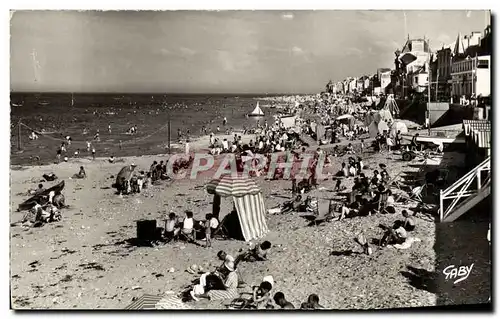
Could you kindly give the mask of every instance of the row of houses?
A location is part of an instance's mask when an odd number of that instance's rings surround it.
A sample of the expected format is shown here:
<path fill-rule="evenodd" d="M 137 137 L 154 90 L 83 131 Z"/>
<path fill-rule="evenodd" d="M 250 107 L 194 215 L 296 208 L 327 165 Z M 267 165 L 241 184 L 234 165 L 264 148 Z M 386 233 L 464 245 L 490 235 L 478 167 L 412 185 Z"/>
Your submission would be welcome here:
<path fill-rule="evenodd" d="M 408 37 L 401 50 L 395 51 L 394 68 L 379 68 L 375 74 L 356 77 L 350 77 L 336 83 L 330 81 L 326 87 L 327 92 L 341 94 L 356 94 L 367 95 L 394 94 L 400 98 L 408 99 L 417 94 L 427 94 L 430 87 L 430 93 L 433 100 L 452 102 L 462 98 L 473 98 L 480 95 L 485 97 L 490 95 L 491 81 L 491 59 L 492 41 L 491 26 L 487 26 L 484 32 L 473 32 L 469 35 L 464 36 L 458 34 L 456 42 L 432 52 L 429 39 L 423 38 L 412 38 Z"/>

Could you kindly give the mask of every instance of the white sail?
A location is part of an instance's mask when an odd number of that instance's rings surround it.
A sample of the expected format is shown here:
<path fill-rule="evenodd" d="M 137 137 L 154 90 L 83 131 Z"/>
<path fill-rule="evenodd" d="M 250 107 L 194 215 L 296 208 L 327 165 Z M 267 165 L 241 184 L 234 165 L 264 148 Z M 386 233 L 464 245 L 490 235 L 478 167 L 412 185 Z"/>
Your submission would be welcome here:
<path fill-rule="evenodd" d="M 251 113 L 250 115 L 255 116 L 264 116 L 264 113 L 259 106 L 259 102 L 257 102 L 257 104 L 255 108 Z"/>

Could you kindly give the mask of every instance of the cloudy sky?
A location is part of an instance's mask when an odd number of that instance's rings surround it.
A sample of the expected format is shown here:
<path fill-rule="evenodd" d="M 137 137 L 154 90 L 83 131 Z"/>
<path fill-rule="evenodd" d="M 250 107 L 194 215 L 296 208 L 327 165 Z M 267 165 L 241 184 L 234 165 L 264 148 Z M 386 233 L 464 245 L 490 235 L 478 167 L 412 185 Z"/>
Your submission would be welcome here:
<path fill-rule="evenodd" d="M 486 22 L 484 11 L 227 11 L 140 11 L 103 12 L 89 11 L 17 11 L 11 17 L 11 89 L 16 91 L 116 92 L 238 93 L 304 93 L 320 91 L 329 79 L 340 80 L 346 77 L 373 74 L 378 67 L 393 67 L 394 51 L 402 47 L 406 38 L 405 27 L 410 37 L 429 37 L 433 49 L 453 42 L 459 32 L 483 31 Z"/>

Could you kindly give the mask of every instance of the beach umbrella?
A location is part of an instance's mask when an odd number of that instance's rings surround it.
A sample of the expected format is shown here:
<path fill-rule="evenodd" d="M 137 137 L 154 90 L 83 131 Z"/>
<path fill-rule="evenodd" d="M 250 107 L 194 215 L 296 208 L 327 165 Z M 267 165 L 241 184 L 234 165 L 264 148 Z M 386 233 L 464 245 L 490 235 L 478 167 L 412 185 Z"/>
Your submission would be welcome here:
<path fill-rule="evenodd" d="M 337 120 L 341 120 L 353 118 L 354 117 L 350 114 L 346 114 L 339 116 L 335 119 Z"/>
<path fill-rule="evenodd" d="M 400 131 L 401 134 L 406 134 L 408 133 L 408 129 L 405 123 L 404 122 L 396 121 L 391 126 L 390 131 L 390 135 L 391 137 L 395 137 L 397 132 Z"/>
<path fill-rule="evenodd" d="M 124 177 L 128 182 L 131 178 L 135 168 L 135 164 L 131 164 L 133 165 L 128 165 L 123 167 L 118 174 L 116 178 L 116 185 L 119 185 L 122 178 Z"/>
<path fill-rule="evenodd" d="M 209 182 L 206 186 L 207 192 L 210 194 L 218 195 L 222 197 L 226 197 L 230 196 L 239 197 L 247 195 L 253 195 L 261 193 L 261 189 L 253 180 L 248 177 L 244 176 L 235 176 L 227 174 L 220 177 Z"/>

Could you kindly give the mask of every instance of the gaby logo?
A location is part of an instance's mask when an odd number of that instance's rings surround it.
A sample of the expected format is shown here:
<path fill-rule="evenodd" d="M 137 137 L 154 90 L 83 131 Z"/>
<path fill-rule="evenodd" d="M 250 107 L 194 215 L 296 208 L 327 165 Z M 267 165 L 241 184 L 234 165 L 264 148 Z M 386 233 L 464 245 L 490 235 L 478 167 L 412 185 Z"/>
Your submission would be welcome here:
<path fill-rule="evenodd" d="M 446 276 L 446 280 L 452 279 L 456 279 L 453 284 L 457 284 L 459 282 L 466 280 L 469 276 L 471 272 L 474 265 L 473 263 L 469 266 L 459 266 L 451 265 L 447 267 L 443 270 L 443 274 Z"/>

